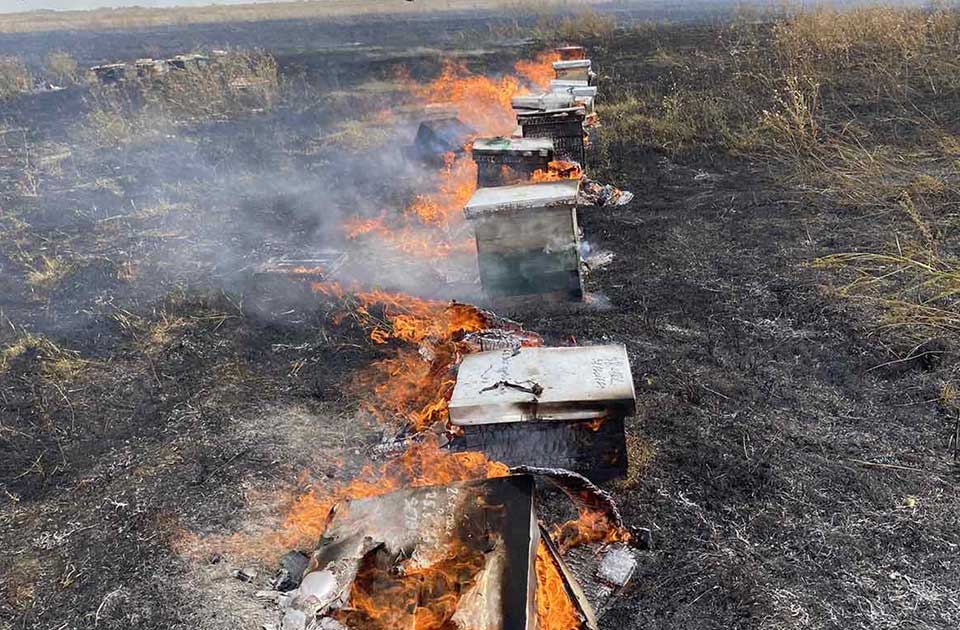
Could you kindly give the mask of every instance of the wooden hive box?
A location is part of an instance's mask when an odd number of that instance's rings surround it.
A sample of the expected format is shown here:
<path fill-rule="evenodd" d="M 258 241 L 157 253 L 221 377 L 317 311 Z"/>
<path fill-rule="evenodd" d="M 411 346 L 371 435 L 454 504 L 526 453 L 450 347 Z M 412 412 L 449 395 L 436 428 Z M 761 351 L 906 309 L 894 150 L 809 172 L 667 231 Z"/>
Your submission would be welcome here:
<path fill-rule="evenodd" d="M 506 350 L 476 353 L 466 356 L 460 365 L 456 383 L 449 405 L 450 421 L 464 432 L 455 445 L 464 450 L 481 450 L 492 459 L 508 464 L 547 468 L 564 468 L 578 472 L 597 482 L 624 475 L 627 463 L 623 420 L 635 412 L 635 396 L 632 376 L 625 348 L 621 345 L 558 348 L 525 347 L 517 351 Z"/>
<path fill-rule="evenodd" d="M 582 166 L 585 166 L 584 134 L 583 124 L 587 114 L 585 107 L 581 105 L 554 110 L 521 112 L 516 115 L 524 138 L 549 138 L 553 140 L 555 154 L 557 159 L 576 162 Z"/>
<path fill-rule="evenodd" d="M 580 80 L 589 81 L 593 74 L 591 70 L 591 61 L 588 59 L 578 59 L 576 60 L 569 60 L 553 62 L 552 66 L 555 71 L 556 78 L 563 80 Z"/>
<path fill-rule="evenodd" d="M 478 187 L 494 187 L 528 182 L 535 171 L 540 170 L 545 172 L 554 155 L 553 142 L 548 138 L 521 138 L 496 137 L 492 138 L 481 138 L 474 141 L 472 149 L 472 157 L 478 168 Z"/>
<path fill-rule="evenodd" d="M 559 56 L 561 60 L 580 60 L 586 58 L 586 52 L 583 46 L 572 45 L 566 46 L 555 48 L 555 51 Z"/>
<path fill-rule="evenodd" d="M 576 208 L 579 180 L 561 180 L 548 182 L 478 189 L 465 207 L 465 215 L 474 225 L 481 284 L 486 295 L 496 302 L 530 299 L 557 301 L 580 301 L 583 296 L 579 251 L 579 229 L 577 223 Z"/>

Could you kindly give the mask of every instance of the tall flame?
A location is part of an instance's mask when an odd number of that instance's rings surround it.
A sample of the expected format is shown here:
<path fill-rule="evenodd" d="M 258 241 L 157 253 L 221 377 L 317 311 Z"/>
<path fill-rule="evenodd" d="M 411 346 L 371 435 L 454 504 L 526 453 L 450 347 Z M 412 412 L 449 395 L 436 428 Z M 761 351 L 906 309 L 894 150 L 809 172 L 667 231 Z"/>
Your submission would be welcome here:
<path fill-rule="evenodd" d="M 393 340 L 404 343 L 390 356 L 375 362 L 357 377 L 355 390 L 361 395 L 363 407 L 381 422 L 387 423 L 396 418 L 402 418 L 413 430 L 420 431 L 436 423 L 447 424 L 447 404 L 455 382 L 453 370 L 464 354 L 470 350 L 461 340 L 464 334 L 489 328 L 491 324 L 488 315 L 471 305 L 433 301 L 398 293 L 357 290 L 347 302 L 352 303 L 352 314 L 361 325 L 368 330 L 371 341 L 380 345 Z M 315 291 L 344 300 L 348 294 L 338 283 L 327 282 L 313 284 Z"/>

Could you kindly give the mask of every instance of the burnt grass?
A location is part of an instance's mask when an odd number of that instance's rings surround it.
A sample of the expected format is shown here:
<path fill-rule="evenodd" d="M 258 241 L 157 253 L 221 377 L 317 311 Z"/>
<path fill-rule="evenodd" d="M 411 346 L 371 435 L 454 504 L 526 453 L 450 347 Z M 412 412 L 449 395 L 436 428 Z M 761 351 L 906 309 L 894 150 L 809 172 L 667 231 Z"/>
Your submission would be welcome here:
<path fill-rule="evenodd" d="M 319 198 L 356 205 L 398 194 L 360 167 L 369 156 L 349 161 L 332 152 L 299 150 L 308 130 L 346 115 L 323 98 L 313 105 L 189 127 L 142 148 L 98 149 L 76 146 L 60 172 L 46 173 L 36 197 L 14 192 L 18 145 L 5 144 L 5 193 L 0 216 L 0 348 L 21 344 L 0 373 L 0 628 L 254 628 L 269 612 L 251 596 L 274 568 L 264 564 L 255 585 L 242 583 L 228 573 L 245 561 L 212 550 L 201 558 L 183 558 L 173 550 L 184 533 L 221 534 L 245 528 L 253 489 L 290 490 L 304 469 L 323 479 L 344 459 L 360 460 L 382 434 L 359 417 L 349 383 L 356 372 L 384 353 L 307 292 L 251 283 L 245 270 L 262 252 L 341 244 Z M 817 256 L 855 249 L 888 227 L 865 212 L 810 203 L 782 184 L 771 166 L 715 151 L 668 155 L 624 137 L 594 177 L 636 192 L 636 200 L 623 208 L 582 210 L 580 219 L 587 241 L 616 255 L 609 265 L 590 274 L 586 287 L 597 298 L 587 307 L 510 313 L 549 341 L 624 342 L 631 358 L 640 411 L 627 425 L 634 460 L 628 480 L 610 485 L 630 526 L 651 528 L 654 540 L 628 590 L 600 625 L 605 628 L 946 628 L 960 625 L 957 548 L 960 538 L 951 439 L 956 419 L 935 401 L 957 357 L 949 352 L 902 361 L 895 342 L 878 334 L 861 308 L 833 297 L 836 278 L 807 264 Z M 669 81 L 651 61 L 660 47 L 682 56 L 716 41 L 714 27 L 663 27 L 657 39 L 627 33 L 588 43 L 604 73 L 637 83 Z M 438 67 L 438 53 L 413 56 L 375 51 L 376 59 L 353 52 L 281 56 L 281 72 L 308 78 L 321 90 L 388 76 L 399 58 L 426 77 Z M 5 119 L 27 128 L 27 144 L 69 143 L 68 124 L 86 104 L 82 94 L 70 91 L 2 104 Z M 504 69 L 523 49 L 466 57 L 474 68 Z M 28 275 L 42 267 L 41 254 L 63 266 L 49 279 Z M 318 180 L 356 180 L 355 190 L 344 192 Z"/>

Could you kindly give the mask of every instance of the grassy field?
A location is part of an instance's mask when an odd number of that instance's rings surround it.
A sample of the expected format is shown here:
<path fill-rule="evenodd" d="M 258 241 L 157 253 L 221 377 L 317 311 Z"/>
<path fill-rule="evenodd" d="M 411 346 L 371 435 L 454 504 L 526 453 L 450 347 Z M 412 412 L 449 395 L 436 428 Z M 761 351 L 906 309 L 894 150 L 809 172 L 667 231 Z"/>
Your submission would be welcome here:
<path fill-rule="evenodd" d="M 764 163 L 766 175 L 797 192 L 813 207 L 848 208 L 862 220 L 881 221 L 888 229 L 879 234 L 868 229 L 857 251 L 839 252 L 810 261 L 812 265 L 838 270 L 837 294 L 858 301 L 877 316 L 878 327 L 916 342 L 918 350 L 930 339 L 954 339 L 960 330 L 960 267 L 957 218 L 960 207 L 960 142 L 956 104 L 960 89 L 960 14 L 950 10 L 928 12 L 874 8 L 840 12 L 826 9 L 795 14 L 771 25 L 737 24 L 721 31 L 715 46 L 707 50 L 658 49 L 653 66 L 666 71 L 657 82 L 633 79 L 626 71 L 612 78 L 620 101 L 603 105 L 605 151 L 618 151 L 638 139 L 670 155 L 727 156 Z"/>

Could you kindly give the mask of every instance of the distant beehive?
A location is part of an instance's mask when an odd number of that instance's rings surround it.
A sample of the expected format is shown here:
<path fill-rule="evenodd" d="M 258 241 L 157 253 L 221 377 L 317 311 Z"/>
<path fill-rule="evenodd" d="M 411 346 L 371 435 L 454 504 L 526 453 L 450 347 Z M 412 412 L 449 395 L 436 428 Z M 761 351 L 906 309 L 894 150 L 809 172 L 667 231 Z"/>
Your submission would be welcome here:
<path fill-rule="evenodd" d="M 145 58 L 134 61 L 134 66 L 137 77 L 143 79 L 156 79 L 167 73 L 169 69 L 166 60 L 160 60 Z"/>
<path fill-rule="evenodd" d="M 553 140 L 556 159 L 576 162 L 585 166 L 585 154 L 583 125 L 586 115 L 586 110 L 582 105 L 558 110 L 521 112 L 516 115 L 524 138 L 549 138 Z"/>
<path fill-rule="evenodd" d="M 472 157 L 478 168 L 478 187 L 493 187 L 528 182 L 535 171 L 547 171 L 549 162 L 553 160 L 554 153 L 552 140 L 545 138 L 517 138 L 497 137 L 476 139 L 473 144 Z"/>
<path fill-rule="evenodd" d="M 549 182 L 477 189 L 465 208 L 465 214 L 474 226 L 481 283 L 485 294 L 495 301 L 509 301 L 528 298 L 553 301 L 580 301 L 583 296 L 576 209 L 579 180 L 562 180 Z"/>
<path fill-rule="evenodd" d="M 202 54 L 194 53 L 196 54 L 178 55 L 166 61 L 171 69 L 182 70 L 190 70 L 195 71 L 200 69 L 209 65 L 211 61 L 210 57 Z"/>
<path fill-rule="evenodd" d="M 91 70 L 99 81 L 106 84 L 121 82 L 135 75 L 135 70 L 127 64 L 123 63 L 113 63 L 111 64 L 104 64 L 92 67 Z"/>

